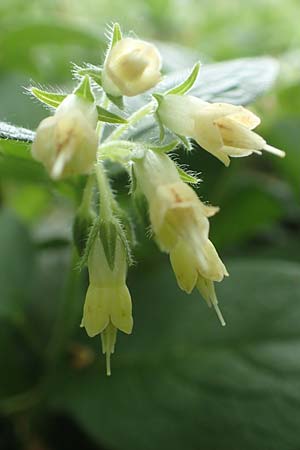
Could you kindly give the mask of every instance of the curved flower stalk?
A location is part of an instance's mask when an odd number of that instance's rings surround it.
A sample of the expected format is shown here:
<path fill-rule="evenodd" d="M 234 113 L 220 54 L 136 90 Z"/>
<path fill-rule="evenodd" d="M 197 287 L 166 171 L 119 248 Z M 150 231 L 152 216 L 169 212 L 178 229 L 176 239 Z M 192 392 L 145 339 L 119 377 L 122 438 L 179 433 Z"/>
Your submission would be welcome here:
<path fill-rule="evenodd" d="M 156 239 L 161 250 L 169 253 L 172 266 L 180 288 L 189 293 L 197 286 L 207 303 L 214 306 L 223 326 L 225 322 L 219 310 L 213 286 L 213 281 L 222 281 L 223 277 L 228 275 L 226 269 L 209 238 L 209 223 L 208 218 L 217 212 L 218 208 L 208 206 L 202 203 L 192 188 L 181 180 L 176 167 L 172 160 L 166 155 L 160 155 L 150 150 L 143 157 L 135 163 L 135 171 L 140 188 L 148 200 L 151 225 Z"/>
<path fill-rule="evenodd" d="M 54 115 L 43 120 L 38 127 L 32 149 L 32 156 L 37 160 L 43 163 L 48 172 L 53 179 L 61 179 L 72 175 L 87 174 L 91 172 L 96 158 L 97 146 L 97 142 L 96 127 L 98 119 L 98 115 L 95 103 L 87 100 L 75 94 L 69 94 L 62 102 L 56 110 Z"/>
<path fill-rule="evenodd" d="M 261 151 L 266 151 L 281 157 L 285 156 L 284 152 L 267 144 L 263 138 L 253 131 L 260 123 L 260 119 L 254 114 L 242 106 L 237 106 L 224 103 L 209 103 L 195 97 L 191 96 L 174 95 L 170 94 L 163 97 L 160 102 L 159 107 L 157 112 L 163 124 L 172 131 L 180 135 L 192 137 L 204 149 L 216 157 L 228 167 L 230 163 L 230 157 L 243 157 L 256 153 L 261 154 Z"/>
<path fill-rule="evenodd" d="M 102 84 L 105 92 L 114 96 L 135 96 L 144 92 L 155 86 L 159 81 L 161 77 L 161 58 L 159 53 L 155 46 L 147 42 L 131 38 L 123 38 L 116 43 L 109 51 L 106 58 L 102 74 Z"/>

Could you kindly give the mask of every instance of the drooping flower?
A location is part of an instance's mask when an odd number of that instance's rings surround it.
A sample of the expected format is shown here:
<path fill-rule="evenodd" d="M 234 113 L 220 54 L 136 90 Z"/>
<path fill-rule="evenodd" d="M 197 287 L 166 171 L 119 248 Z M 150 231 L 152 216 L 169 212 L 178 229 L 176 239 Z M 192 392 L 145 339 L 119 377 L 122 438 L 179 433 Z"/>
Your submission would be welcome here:
<path fill-rule="evenodd" d="M 131 298 L 129 291 L 126 285 L 126 277 L 127 267 L 125 251 L 119 238 L 117 237 L 115 253 L 115 261 L 113 270 L 108 264 L 102 243 L 100 238 L 96 238 L 88 259 L 89 278 L 90 282 L 86 296 L 83 313 L 82 326 L 85 327 L 87 333 L 91 338 L 101 333 L 103 353 L 106 353 L 107 363 L 107 374 L 110 375 L 110 355 L 114 352 L 117 330 L 130 334 L 133 326 Z"/>
<path fill-rule="evenodd" d="M 74 175 L 90 173 L 93 167 L 96 158 L 97 144 L 96 126 L 98 118 L 97 110 L 95 104 L 84 99 L 75 94 L 69 94 L 62 102 L 56 110 L 54 115 L 43 120 L 38 126 L 32 148 L 32 156 L 43 164 L 53 179 L 59 179 Z"/>
<path fill-rule="evenodd" d="M 209 103 L 192 96 L 183 96 L 170 94 L 162 97 L 158 110 L 160 118 L 167 128 L 176 133 L 184 136 L 188 136 L 196 140 L 199 145 L 219 159 L 227 166 L 230 164 L 230 157 L 241 157 L 256 153 L 260 154 L 263 150 L 274 154 L 280 157 L 285 157 L 285 152 L 268 145 L 264 139 L 252 130 L 260 124 L 260 119 L 254 114 L 242 106 L 238 106 L 225 103 Z"/>
<path fill-rule="evenodd" d="M 176 167 L 172 160 L 166 155 L 160 155 L 148 150 L 143 160 L 136 162 L 136 172 L 139 185 L 148 200 L 151 225 L 157 242 L 160 248 L 169 254 L 173 270 L 180 288 L 189 293 L 196 287 L 204 297 L 208 304 L 214 306 L 223 325 L 225 323 L 217 306 L 217 300 L 214 294 L 213 282 L 222 281 L 223 277 L 228 275 L 227 271 L 209 237 L 209 223 L 208 218 L 217 212 L 218 208 L 208 206 L 202 203 L 192 188 L 181 180 Z M 203 286 L 208 286 L 205 290 Z"/>
<path fill-rule="evenodd" d="M 114 96 L 134 96 L 143 93 L 156 85 L 161 77 L 160 68 L 161 70 L 161 58 L 157 49 L 154 45 L 144 41 L 131 38 L 124 38 L 117 42 L 110 50 L 105 61 L 102 76 L 103 87 L 106 92 Z"/>

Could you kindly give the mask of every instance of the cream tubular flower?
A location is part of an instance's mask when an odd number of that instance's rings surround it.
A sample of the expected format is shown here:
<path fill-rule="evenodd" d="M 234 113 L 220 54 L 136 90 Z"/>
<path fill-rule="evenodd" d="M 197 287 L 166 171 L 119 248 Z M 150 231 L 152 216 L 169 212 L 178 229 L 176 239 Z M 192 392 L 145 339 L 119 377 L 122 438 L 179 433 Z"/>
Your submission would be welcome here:
<path fill-rule="evenodd" d="M 160 117 L 163 123 L 172 131 L 178 134 L 191 137 L 196 140 L 199 145 L 219 159 L 227 166 L 230 164 L 230 157 L 241 157 L 256 153 L 260 154 L 263 149 L 280 157 L 286 156 L 284 152 L 267 144 L 265 140 L 252 130 L 260 124 L 260 119 L 254 114 L 242 106 L 237 106 L 224 103 L 209 103 L 192 96 L 166 95 L 161 101 L 158 111 Z"/>
<path fill-rule="evenodd" d="M 89 276 L 90 282 L 85 301 L 81 326 L 85 327 L 87 334 L 91 337 L 101 333 L 103 353 L 106 353 L 107 361 L 107 374 L 110 375 L 110 356 L 114 351 L 117 329 L 121 330 L 125 333 L 130 334 L 133 326 L 131 296 L 126 285 L 126 276 L 127 266 L 125 252 L 120 239 L 117 239 L 116 245 L 115 262 L 113 271 L 108 265 L 102 244 L 99 238 L 97 238 L 90 253 L 88 262 Z"/>
<path fill-rule="evenodd" d="M 209 223 L 208 218 L 217 212 L 218 208 L 208 206 L 202 203 L 192 188 L 181 180 L 175 165 L 166 155 L 158 155 L 148 151 L 144 158 L 143 162 L 138 162 L 136 170 L 139 185 L 146 196 L 149 203 L 149 210 L 151 225 L 157 241 L 161 249 L 169 254 L 172 266 L 180 288 L 189 293 L 197 286 L 199 290 L 209 305 L 214 305 L 222 324 L 226 324 L 217 306 L 217 301 L 213 294 L 213 281 L 222 281 L 223 277 L 228 275 L 227 271 L 209 237 Z M 203 280 L 211 289 L 199 289 L 203 284 Z"/>
<path fill-rule="evenodd" d="M 37 128 L 36 135 L 32 147 L 32 156 L 43 164 L 53 179 L 59 179 L 78 174 L 86 174 L 91 172 L 96 158 L 97 144 L 96 126 L 98 118 L 97 112 L 95 104 L 84 99 L 74 94 L 69 94 L 62 102 L 56 110 L 54 115 L 43 120 Z"/>
<path fill-rule="evenodd" d="M 143 93 L 156 85 L 159 81 L 161 77 L 160 68 L 161 70 L 161 57 L 156 47 L 148 42 L 131 38 L 124 38 L 117 42 L 110 50 L 105 61 L 102 76 L 103 87 L 106 92 L 114 96 L 134 96 Z"/>

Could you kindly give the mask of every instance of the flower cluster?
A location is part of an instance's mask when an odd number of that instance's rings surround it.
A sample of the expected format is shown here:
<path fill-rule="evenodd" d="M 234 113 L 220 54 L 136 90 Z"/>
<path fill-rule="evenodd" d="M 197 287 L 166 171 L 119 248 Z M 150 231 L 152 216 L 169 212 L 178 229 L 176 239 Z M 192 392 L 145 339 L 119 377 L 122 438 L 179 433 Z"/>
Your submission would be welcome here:
<path fill-rule="evenodd" d="M 80 267 L 88 265 L 89 281 L 83 312 L 82 325 L 90 337 L 101 334 L 103 352 L 106 356 L 107 374 L 110 374 L 110 357 L 115 348 L 117 329 L 129 335 L 133 327 L 131 296 L 126 285 L 127 270 L 132 261 L 131 253 L 134 242 L 131 222 L 120 206 L 110 184 L 107 160 L 117 162 L 132 178 L 131 194 L 136 190 L 146 198 L 153 235 L 160 249 L 168 254 L 179 287 L 188 294 L 196 288 L 209 306 L 214 308 L 223 326 L 225 322 L 219 307 L 214 282 L 221 282 L 228 272 L 209 237 L 209 218 L 218 212 L 219 208 L 203 203 L 189 184 L 199 181 L 177 165 L 168 153 L 185 145 L 189 148 L 189 138 L 193 139 L 198 145 L 228 166 L 232 157 L 241 157 L 264 151 L 283 157 L 285 153 L 269 145 L 254 131 L 261 119 L 244 107 L 223 103 L 209 103 L 187 93 L 197 80 L 199 64 L 195 65 L 190 75 L 178 85 L 164 92 L 161 73 L 161 57 L 156 47 L 150 43 L 130 37 L 123 37 L 119 25 L 114 24 L 106 56 L 102 67 L 87 65 L 73 69 L 78 83 L 72 93 L 66 94 L 43 91 L 34 87 L 30 91 L 37 99 L 54 109 L 54 114 L 41 122 L 37 129 L 32 149 L 32 156 L 43 164 L 52 179 L 57 180 L 77 176 L 85 177 L 86 183 L 74 222 L 74 242 L 80 258 Z M 124 138 L 134 125 L 145 118 L 160 134 L 161 143 L 155 146 L 150 141 Z M 140 97 L 140 108 L 128 114 L 138 102 L 131 103 L 131 98 L 151 90 L 148 104 L 145 96 Z"/>

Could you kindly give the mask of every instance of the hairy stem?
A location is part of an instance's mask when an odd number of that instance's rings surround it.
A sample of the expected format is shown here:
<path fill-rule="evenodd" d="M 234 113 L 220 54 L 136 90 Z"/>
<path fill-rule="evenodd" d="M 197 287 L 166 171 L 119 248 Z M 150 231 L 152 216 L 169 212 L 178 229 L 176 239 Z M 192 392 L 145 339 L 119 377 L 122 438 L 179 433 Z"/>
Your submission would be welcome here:
<path fill-rule="evenodd" d="M 126 123 L 119 126 L 109 135 L 105 142 L 109 142 L 110 141 L 119 139 L 130 127 L 134 125 L 142 119 L 147 115 L 152 113 L 155 107 L 155 103 L 156 102 L 152 101 L 147 104 L 138 110 L 136 111 L 131 115 Z"/>

